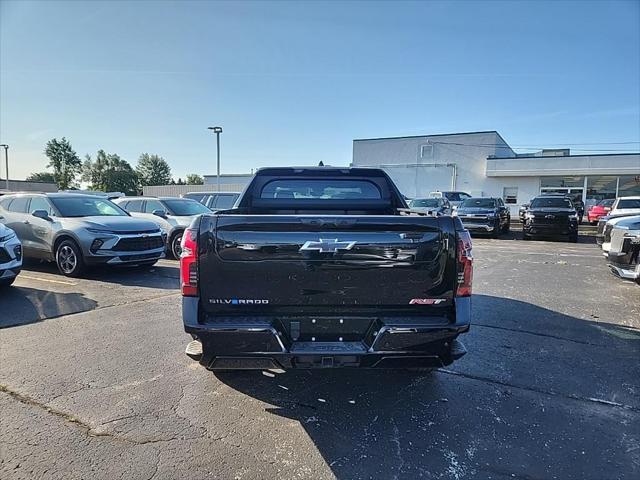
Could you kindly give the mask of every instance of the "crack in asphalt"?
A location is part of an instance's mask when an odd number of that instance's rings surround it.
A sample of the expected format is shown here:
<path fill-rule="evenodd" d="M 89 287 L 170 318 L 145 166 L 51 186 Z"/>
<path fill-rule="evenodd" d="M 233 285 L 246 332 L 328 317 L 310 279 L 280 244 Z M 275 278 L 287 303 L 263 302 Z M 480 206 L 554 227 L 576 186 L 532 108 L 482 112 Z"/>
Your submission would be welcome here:
<path fill-rule="evenodd" d="M 637 407 L 607 400 L 590 397 L 585 397 L 573 394 L 565 394 L 558 392 L 550 391 L 533 387 L 518 385 L 494 379 L 447 369 L 441 368 L 436 371 L 446 374 L 462 377 L 487 383 L 528 391 L 553 397 L 557 397 L 589 403 L 618 408 L 635 412 L 640 414 L 640 407 Z"/>
<path fill-rule="evenodd" d="M 16 391 L 4 384 L 0 384 L 0 392 L 4 393 L 13 399 L 21 403 L 38 408 L 52 415 L 62 419 L 84 431 L 90 437 L 107 437 L 119 441 L 137 446 L 150 445 L 175 441 L 195 440 L 203 437 L 192 437 L 180 436 L 168 438 L 155 438 L 140 440 L 119 436 L 109 432 L 102 432 L 96 431 L 94 427 L 73 415 L 50 406 L 29 396 Z"/>
<path fill-rule="evenodd" d="M 591 346 L 604 347 L 605 345 L 573 339 L 555 335 L 524 330 L 512 328 L 493 325 L 472 322 L 473 326 L 496 329 L 532 335 L 542 337 L 551 338 L 564 341 L 585 345 Z"/>

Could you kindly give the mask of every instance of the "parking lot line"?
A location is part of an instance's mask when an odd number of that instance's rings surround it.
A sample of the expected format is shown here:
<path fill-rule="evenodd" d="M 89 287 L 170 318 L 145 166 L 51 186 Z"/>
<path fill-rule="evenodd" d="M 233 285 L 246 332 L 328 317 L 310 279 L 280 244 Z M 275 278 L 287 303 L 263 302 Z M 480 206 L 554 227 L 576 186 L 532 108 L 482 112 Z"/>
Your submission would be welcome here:
<path fill-rule="evenodd" d="M 77 286 L 78 284 L 74 282 L 59 280 L 46 279 L 41 277 L 36 277 L 23 274 L 21 274 L 19 278 L 24 279 L 34 280 L 44 282 L 59 284 L 71 286 Z"/>

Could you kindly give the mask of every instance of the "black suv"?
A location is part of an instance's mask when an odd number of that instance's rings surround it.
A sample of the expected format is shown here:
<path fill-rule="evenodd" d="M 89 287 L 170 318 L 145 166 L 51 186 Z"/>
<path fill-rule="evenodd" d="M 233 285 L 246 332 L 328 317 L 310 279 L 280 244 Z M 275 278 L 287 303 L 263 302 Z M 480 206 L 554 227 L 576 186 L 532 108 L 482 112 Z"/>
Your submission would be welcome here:
<path fill-rule="evenodd" d="M 469 198 L 463 201 L 457 210 L 457 214 L 466 229 L 470 231 L 478 231 L 487 233 L 491 233 L 494 238 L 497 238 L 501 232 L 508 232 L 510 228 L 510 213 L 508 209 L 501 198 L 497 198 L 479 197 L 480 198 Z"/>
<path fill-rule="evenodd" d="M 524 216 L 523 229 L 523 236 L 525 240 L 536 237 L 566 236 L 572 242 L 577 242 L 578 236 L 578 215 L 575 207 L 569 198 L 563 195 L 554 196 L 552 195 L 541 195 L 533 199 Z"/>

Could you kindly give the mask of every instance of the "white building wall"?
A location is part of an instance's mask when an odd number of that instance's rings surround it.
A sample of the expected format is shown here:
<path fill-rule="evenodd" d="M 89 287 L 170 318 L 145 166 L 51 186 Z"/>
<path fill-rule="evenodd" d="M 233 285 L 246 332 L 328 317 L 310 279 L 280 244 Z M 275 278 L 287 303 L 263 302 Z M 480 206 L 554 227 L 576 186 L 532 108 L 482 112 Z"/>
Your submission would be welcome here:
<path fill-rule="evenodd" d="M 393 179 L 404 194 L 410 197 L 428 196 L 430 192 L 437 190 L 456 190 L 465 191 L 473 195 L 496 195 L 497 184 L 487 183 L 486 172 L 487 156 L 514 157 L 514 153 L 496 132 L 480 132 L 478 133 L 378 139 L 353 140 L 353 166 L 374 166 L 384 168 Z"/>

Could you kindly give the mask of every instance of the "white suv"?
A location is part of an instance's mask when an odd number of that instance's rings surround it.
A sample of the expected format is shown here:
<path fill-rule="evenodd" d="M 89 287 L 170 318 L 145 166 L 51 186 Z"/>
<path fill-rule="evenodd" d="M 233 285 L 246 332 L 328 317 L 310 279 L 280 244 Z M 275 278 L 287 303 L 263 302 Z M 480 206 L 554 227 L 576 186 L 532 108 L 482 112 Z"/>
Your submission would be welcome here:
<path fill-rule="evenodd" d="M 629 215 L 640 214 L 640 196 L 629 196 L 627 197 L 621 197 L 617 198 L 612 206 L 611 210 L 608 214 L 609 216 L 624 215 Z"/>
<path fill-rule="evenodd" d="M 8 286 L 12 284 L 22 268 L 22 248 L 21 243 L 13 230 L 0 223 L 0 287 Z"/>

